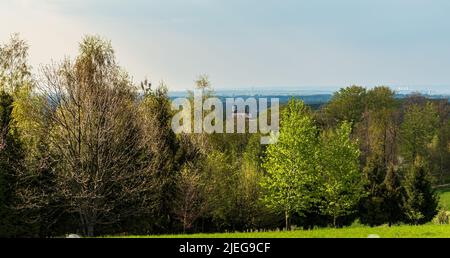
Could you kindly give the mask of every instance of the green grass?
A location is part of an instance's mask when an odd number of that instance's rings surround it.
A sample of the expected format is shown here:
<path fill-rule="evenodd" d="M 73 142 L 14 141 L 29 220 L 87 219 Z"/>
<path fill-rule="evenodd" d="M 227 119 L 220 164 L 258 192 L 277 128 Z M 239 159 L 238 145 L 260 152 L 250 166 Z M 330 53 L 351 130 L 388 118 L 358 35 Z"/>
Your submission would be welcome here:
<path fill-rule="evenodd" d="M 416 226 L 411 226 L 407 225 L 388 227 L 387 226 L 370 228 L 362 226 L 337 229 L 329 228 L 309 230 L 298 230 L 287 232 L 264 232 L 242 233 L 229 233 L 207 234 L 177 235 L 147 236 L 129 236 L 129 238 L 366 238 L 371 234 L 376 234 L 383 238 L 450 238 L 450 225 L 438 225 L 426 224 L 428 225 Z"/>
<path fill-rule="evenodd" d="M 438 192 L 440 196 L 440 204 L 441 208 L 446 210 L 449 211 L 450 211 L 450 188 L 445 188 L 441 189 L 438 189 Z"/>
<path fill-rule="evenodd" d="M 298 230 L 287 232 L 284 231 L 280 232 L 263 232 L 241 233 L 224 233 L 208 234 L 172 235 L 150 236 L 125 236 L 128 238 L 366 238 L 371 234 L 376 234 L 383 238 L 450 238 L 450 225 L 435 225 L 431 224 L 416 226 L 405 225 L 389 227 L 388 226 L 376 227 L 373 228 L 360 225 L 337 229 L 331 228 L 326 228 L 310 230 Z M 438 190 L 440 197 L 440 205 L 442 209 L 450 210 L 450 188 L 443 188 Z"/>

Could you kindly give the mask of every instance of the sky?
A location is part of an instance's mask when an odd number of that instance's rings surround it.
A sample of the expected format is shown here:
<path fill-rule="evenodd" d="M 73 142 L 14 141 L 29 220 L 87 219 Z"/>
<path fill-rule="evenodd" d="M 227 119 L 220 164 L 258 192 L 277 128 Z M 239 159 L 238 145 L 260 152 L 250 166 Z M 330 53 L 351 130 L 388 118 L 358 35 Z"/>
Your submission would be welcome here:
<path fill-rule="evenodd" d="M 164 81 L 172 91 L 192 88 L 197 77 L 202 74 L 207 74 L 216 89 L 268 88 L 286 88 L 332 90 L 354 84 L 366 86 L 387 85 L 397 89 L 422 90 L 437 93 L 450 93 L 450 0 L 308 0 L 127 0 L 0 0 L 0 42 L 6 42 L 12 33 L 17 32 L 30 43 L 30 61 L 34 68 L 65 57 L 76 57 L 78 44 L 84 35 L 97 34 L 111 40 L 119 62 L 133 77 L 136 82 L 148 78 L 155 83 Z"/>

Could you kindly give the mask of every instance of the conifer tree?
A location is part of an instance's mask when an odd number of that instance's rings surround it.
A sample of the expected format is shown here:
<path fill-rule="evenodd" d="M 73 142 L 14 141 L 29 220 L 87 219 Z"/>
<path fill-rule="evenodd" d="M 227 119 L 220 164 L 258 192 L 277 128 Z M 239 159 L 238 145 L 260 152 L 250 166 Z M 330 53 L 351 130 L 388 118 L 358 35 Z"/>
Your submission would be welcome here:
<path fill-rule="evenodd" d="M 392 166 L 390 166 L 387 171 L 387 173 L 384 182 L 385 190 L 385 194 L 384 198 L 385 202 L 385 208 L 387 220 L 390 226 L 401 221 L 403 218 L 402 201 L 403 193 L 403 189 L 401 183 L 400 177 L 397 170 Z"/>
<path fill-rule="evenodd" d="M 10 95 L 3 91 L 0 91 L 0 128 L 1 132 L 0 139 L 0 237 L 5 237 L 12 236 L 15 232 L 13 220 L 14 218 L 14 210 L 13 208 L 14 204 L 13 200 L 14 184 L 14 166 L 16 163 L 14 152 L 16 146 L 14 140 L 11 136 L 10 131 L 10 125 L 13 99 Z"/>
<path fill-rule="evenodd" d="M 422 224 L 431 221 L 437 213 L 439 200 L 437 195 L 432 186 L 432 183 L 429 172 L 423 162 L 418 158 L 408 172 L 404 183 L 405 191 L 404 206 L 405 212 L 408 222 L 415 224 Z"/>
<path fill-rule="evenodd" d="M 387 221 L 387 217 L 385 207 L 385 203 L 386 187 L 384 183 L 386 176 L 386 170 L 385 163 L 380 156 L 374 156 L 369 158 L 368 163 L 364 169 L 365 183 L 365 189 L 368 195 L 363 199 L 361 203 L 360 217 L 362 223 L 367 224 L 371 226 L 380 225 Z"/>

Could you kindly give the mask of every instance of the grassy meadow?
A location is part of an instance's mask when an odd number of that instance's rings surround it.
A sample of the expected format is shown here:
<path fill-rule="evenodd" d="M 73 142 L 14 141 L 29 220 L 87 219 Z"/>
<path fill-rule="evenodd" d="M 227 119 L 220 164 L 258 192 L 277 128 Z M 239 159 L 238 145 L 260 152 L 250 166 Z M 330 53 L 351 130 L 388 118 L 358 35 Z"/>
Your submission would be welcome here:
<path fill-rule="evenodd" d="M 229 233 L 205 234 L 168 235 L 154 236 L 129 236 L 129 238 L 366 238 L 372 234 L 376 234 L 382 238 L 450 238 L 450 225 L 440 225 L 426 224 L 428 225 L 415 226 L 405 225 L 389 227 L 388 226 L 374 227 L 357 226 L 337 229 L 332 228 L 328 228 L 309 230 L 295 230 L 288 232 L 286 231 L 274 232 Z"/>
<path fill-rule="evenodd" d="M 267 232 L 226 233 L 204 234 L 165 235 L 153 236 L 127 236 L 127 238 L 366 238 L 370 235 L 375 234 L 382 238 L 450 238 L 450 225 L 436 225 L 429 223 L 430 224 L 416 226 L 408 225 L 401 225 L 389 227 L 387 226 L 373 227 L 369 227 L 361 225 L 355 225 L 344 228 L 321 228 L 310 230 L 277 231 Z M 439 189 L 438 191 L 440 198 L 440 205 L 442 209 L 450 210 L 450 187 Z"/>

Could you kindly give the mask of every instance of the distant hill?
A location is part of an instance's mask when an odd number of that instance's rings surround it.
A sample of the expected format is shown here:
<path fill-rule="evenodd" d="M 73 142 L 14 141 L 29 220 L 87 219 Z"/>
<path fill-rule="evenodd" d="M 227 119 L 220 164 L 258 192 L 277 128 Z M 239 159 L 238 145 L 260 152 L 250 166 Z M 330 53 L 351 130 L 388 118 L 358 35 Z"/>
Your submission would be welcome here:
<path fill-rule="evenodd" d="M 292 98 L 296 98 L 301 99 L 308 105 L 312 106 L 316 108 L 320 106 L 329 102 L 333 96 L 333 92 L 311 90 L 307 91 L 303 90 L 272 90 L 259 90 L 257 94 L 253 91 L 247 90 L 219 90 L 215 92 L 216 96 L 224 102 L 226 98 L 241 98 L 246 99 L 250 97 L 258 98 L 278 98 L 281 104 L 285 104 Z M 450 101 L 450 95 L 438 94 L 423 94 L 421 95 L 429 99 L 446 99 Z M 171 99 L 183 97 L 187 97 L 187 92 L 169 92 L 169 96 Z M 398 99 L 403 99 L 415 93 L 399 93 L 394 96 Z"/>

